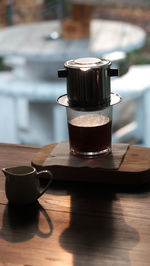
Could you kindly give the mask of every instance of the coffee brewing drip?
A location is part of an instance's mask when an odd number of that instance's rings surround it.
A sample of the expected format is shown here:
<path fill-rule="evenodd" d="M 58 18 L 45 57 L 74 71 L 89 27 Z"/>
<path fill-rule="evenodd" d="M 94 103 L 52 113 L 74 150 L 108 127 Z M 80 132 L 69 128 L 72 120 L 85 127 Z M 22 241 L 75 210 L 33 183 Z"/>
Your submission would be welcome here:
<path fill-rule="evenodd" d="M 118 76 L 118 69 L 110 69 L 111 63 L 109 60 L 96 58 L 79 58 L 77 59 L 73 59 L 65 62 L 64 69 L 58 70 L 58 77 L 63 77 L 67 78 L 67 94 L 60 96 L 57 100 L 58 103 L 66 107 L 70 107 L 74 109 L 85 111 L 90 111 L 99 110 L 118 103 L 120 102 L 121 98 L 118 94 L 111 93 L 110 84 L 110 77 L 114 76 Z"/>

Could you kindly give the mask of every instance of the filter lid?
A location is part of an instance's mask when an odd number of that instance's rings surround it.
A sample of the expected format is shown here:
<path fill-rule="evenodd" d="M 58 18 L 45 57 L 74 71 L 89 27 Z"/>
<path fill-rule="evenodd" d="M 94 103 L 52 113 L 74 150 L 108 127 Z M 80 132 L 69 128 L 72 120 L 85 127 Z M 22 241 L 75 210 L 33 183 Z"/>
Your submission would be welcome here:
<path fill-rule="evenodd" d="M 74 68 L 83 70 L 83 68 L 97 68 L 104 67 L 112 64 L 111 63 L 109 60 L 97 58 L 91 57 L 85 57 L 87 58 L 82 58 L 72 59 L 66 62 L 65 62 L 64 66 L 67 68 Z"/>

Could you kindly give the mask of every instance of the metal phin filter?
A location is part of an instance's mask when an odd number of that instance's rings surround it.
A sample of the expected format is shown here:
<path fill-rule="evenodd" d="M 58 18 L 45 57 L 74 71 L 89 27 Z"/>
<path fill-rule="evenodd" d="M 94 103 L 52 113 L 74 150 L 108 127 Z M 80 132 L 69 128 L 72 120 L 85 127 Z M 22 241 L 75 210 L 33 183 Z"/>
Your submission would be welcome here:
<path fill-rule="evenodd" d="M 65 69 L 58 70 L 58 77 L 67 77 L 67 95 L 60 96 L 57 100 L 58 103 L 65 106 L 69 106 L 73 108 L 76 108 L 84 110 L 94 110 L 103 108 L 120 102 L 120 95 L 111 93 L 110 86 L 110 77 L 118 75 L 118 69 L 110 69 L 111 62 L 105 59 L 93 58 L 77 58 L 79 59 L 74 59 L 67 61 L 64 65 Z"/>

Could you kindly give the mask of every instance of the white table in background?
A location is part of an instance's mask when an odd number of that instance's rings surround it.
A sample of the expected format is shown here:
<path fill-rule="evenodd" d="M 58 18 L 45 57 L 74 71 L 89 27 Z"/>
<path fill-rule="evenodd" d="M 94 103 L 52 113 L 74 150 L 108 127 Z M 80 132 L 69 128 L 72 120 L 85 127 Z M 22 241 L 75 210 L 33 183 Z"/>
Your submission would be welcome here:
<path fill-rule="evenodd" d="M 91 56 L 102 57 L 106 54 L 117 51 L 122 51 L 126 53 L 142 47 L 145 43 L 146 35 L 145 31 L 141 28 L 135 25 L 119 21 L 102 20 L 98 19 L 92 19 L 90 26 L 90 34 L 89 38 L 77 40 L 69 40 L 61 38 L 47 41 L 45 38 L 50 32 L 61 32 L 61 23 L 58 21 L 50 21 L 20 25 L 8 27 L 0 31 L 0 55 L 5 56 L 11 55 L 24 57 L 27 61 L 27 67 L 24 69 L 28 77 L 48 79 L 57 79 L 57 74 L 56 72 L 58 68 L 63 66 L 64 61 L 74 58 L 81 57 L 87 57 Z"/>

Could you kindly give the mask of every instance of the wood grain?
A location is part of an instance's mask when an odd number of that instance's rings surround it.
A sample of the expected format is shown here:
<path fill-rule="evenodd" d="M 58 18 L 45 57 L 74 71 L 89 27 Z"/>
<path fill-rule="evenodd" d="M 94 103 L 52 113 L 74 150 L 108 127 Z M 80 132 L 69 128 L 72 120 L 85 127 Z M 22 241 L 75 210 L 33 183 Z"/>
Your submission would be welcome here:
<path fill-rule="evenodd" d="M 150 186 L 148 185 L 144 188 L 135 188 L 103 186 L 99 184 L 56 182 L 54 181 L 52 185 L 47 192 L 39 200 L 39 204 L 21 208 L 7 205 L 7 201 L 4 197 L 5 191 L 3 174 L 1 172 L 0 179 L 0 266 L 18 266 L 22 265 L 39 266 L 58 266 L 62 265 L 67 266 L 78 266 L 83 265 L 92 266 L 103 265 L 110 266 L 115 265 L 120 266 L 149 266 L 150 256 L 150 213 L 149 209 L 150 203 Z M 0 168 L 12 165 L 17 165 L 30 164 L 33 157 L 40 151 L 40 147 L 29 147 L 17 145 L 0 144 Z M 137 156 L 136 147 L 133 152 Z M 52 149 L 56 145 L 50 145 Z M 140 147 L 137 149 L 145 151 Z"/>

